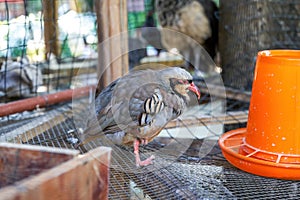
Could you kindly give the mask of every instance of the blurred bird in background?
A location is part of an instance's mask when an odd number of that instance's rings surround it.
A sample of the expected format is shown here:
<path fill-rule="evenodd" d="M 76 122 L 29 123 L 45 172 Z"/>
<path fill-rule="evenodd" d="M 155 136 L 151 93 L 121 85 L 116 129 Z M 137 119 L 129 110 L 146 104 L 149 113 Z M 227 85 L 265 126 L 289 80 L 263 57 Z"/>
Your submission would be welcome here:
<path fill-rule="evenodd" d="M 129 69 L 133 69 L 136 66 L 141 64 L 140 62 L 142 58 L 146 57 L 147 55 L 146 43 L 141 38 L 141 36 L 139 36 L 140 33 L 138 32 L 138 36 L 136 37 L 128 37 L 128 46 L 129 50 L 128 54 L 129 60 Z"/>
<path fill-rule="evenodd" d="M 218 11 L 216 4 L 210 0 L 156 0 L 156 10 L 159 22 L 162 27 L 162 44 L 168 49 L 176 48 L 184 57 L 188 61 L 194 64 L 196 68 L 201 66 L 200 70 L 209 73 L 212 69 L 208 66 L 200 65 L 200 58 L 203 54 L 193 40 L 200 44 L 208 53 L 213 60 L 216 56 L 216 52 L 218 41 L 218 20 L 216 15 Z M 169 29 L 174 31 L 168 31 Z"/>
<path fill-rule="evenodd" d="M 41 70 L 37 66 L 30 64 L 28 58 L 24 58 L 19 61 L 11 61 L 3 62 L 0 71 L 0 96 L 5 96 L 11 98 L 28 97 L 37 92 L 37 88 L 43 83 Z"/>
<path fill-rule="evenodd" d="M 145 145 L 156 137 L 168 122 L 176 118 L 182 114 L 190 103 L 191 101 L 200 99 L 200 91 L 192 81 L 192 76 L 185 69 L 175 67 L 159 70 L 146 70 L 134 71 L 114 81 L 99 94 L 96 93 L 95 102 L 96 119 L 90 119 L 88 123 L 88 127 L 81 136 L 79 145 L 83 145 L 88 142 L 96 138 L 104 136 L 114 143 L 121 145 L 133 145 L 134 147 L 136 166 L 145 166 L 151 164 L 154 156 L 142 161 L 139 154 L 139 144 Z"/>
<path fill-rule="evenodd" d="M 148 12 L 145 23 L 141 29 L 141 33 L 143 38 L 147 41 L 147 43 L 155 48 L 157 52 L 157 56 L 159 56 L 162 49 L 163 51 L 164 47 L 162 44 L 160 31 L 156 26 L 156 25 L 154 17 L 154 11 L 152 10 Z"/>
<path fill-rule="evenodd" d="M 130 69 L 132 69 L 135 67 L 140 65 L 141 63 L 140 64 L 141 59 L 148 56 L 147 51 L 147 46 L 152 46 L 157 51 L 156 56 L 159 56 L 161 51 L 165 49 L 164 48 L 161 41 L 161 35 L 160 31 L 156 26 L 155 20 L 154 17 L 154 13 L 152 10 L 147 13 L 146 19 L 144 23 L 141 27 L 136 29 L 136 36 L 135 38 L 131 37 L 129 37 L 129 50 L 134 50 L 129 52 L 129 57 Z"/>

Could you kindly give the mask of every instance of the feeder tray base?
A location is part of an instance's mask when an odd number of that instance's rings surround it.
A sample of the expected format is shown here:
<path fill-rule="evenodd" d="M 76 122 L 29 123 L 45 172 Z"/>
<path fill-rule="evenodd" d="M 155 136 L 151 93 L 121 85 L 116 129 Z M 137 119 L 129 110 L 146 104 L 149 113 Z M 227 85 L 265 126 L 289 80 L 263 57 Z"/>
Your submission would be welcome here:
<path fill-rule="evenodd" d="M 283 179 L 296 180 L 300 180 L 300 164 L 294 164 L 280 163 L 272 162 L 255 158 L 248 155 L 244 155 L 240 153 L 239 148 L 243 145 L 243 141 L 246 135 L 246 128 L 241 128 L 239 129 L 233 130 L 223 134 L 219 140 L 219 144 L 221 148 L 222 152 L 224 156 L 231 164 L 240 169 L 247 172 L 258 175 L 267 177 Z"/>

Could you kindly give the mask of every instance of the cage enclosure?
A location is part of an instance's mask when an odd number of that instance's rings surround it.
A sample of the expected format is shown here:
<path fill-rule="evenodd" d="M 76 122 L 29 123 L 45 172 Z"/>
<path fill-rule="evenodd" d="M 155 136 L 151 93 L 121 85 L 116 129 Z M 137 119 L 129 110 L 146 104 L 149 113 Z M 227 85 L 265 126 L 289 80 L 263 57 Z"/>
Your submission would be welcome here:
<path fill-rule="evenodd" d="M 268 49 L 300 49 L 300 37 L 299 33 L 300 27 L 300 0 L 287 0 L 283 1 L 279 0 L 267 0 L 263 1 L 251 0 L 220 0 L 220 13 L 219 40 L 221 60 L 221 65 L 223 69 L 222 75 L 225 85 L 239 89 L 251 91 L 256 56 L 258 51 Z"/>
<path fill-rule="evenodd" d="M 223 0 L 220 13 L 213 13 L 220 19 L 220 44 L 223 72 L 226 88 L 213 82 L 209 83 L 200 78 L 193 81 L 200 88 L 201 94 L 200 105 L 177 120 L 171 121 L 154 141 L 140 148 L 141 159 L 155 154 L 156 158 L 152 165 L 136 169 L 133 148 L 107 143 L 105 139 L 98 138 L 79 148 L 80 153 L 79 160 L 85 155 L 93 160 L 98 158 L 89 155 L 90 151 L 99 146 L 111 146 L 111 163 L 109 171 L 108 199 L 256 199 L 265 198 L 296 199 L 299 195 L 300 182 L 271 179 L 247 173 L 231 165 L 224 157 L 217 143 L 218 136 L 229 130 L 245 127 L 247 121 L 253 70 L 257 51 L 261 48 L 296 48 L 299 16 L 297 14 L 300 0 L 290 1 L 267 1 Z M 87 118 L 92 114 L 86 108 L 91 100 L 91 91 L 97 83 L 98 75 L 105 74 L 102 81 L 103 85 L 107 85 L 113 80 L 127 72 L 133 65 L 142 63 L 142 66 L 174 65 L 183 64 L 184 60 L 178 55 L 166 57 L 148 56 L 149 44 L 141 39 L 143 26 L 149 14 L 153 14 L 153 28 L 160 28 L 157 24 L 157 17 L 153 6 L 154 0 L 57 0 L 53 1 L 43 0 L 18 1 L 24 12 L 22 17 L 6 14 L 12 12 L 13 1 L 0 1 L 5 12 L 1 12 L 0 30 L 6 30 L 0 37 L 4 42 L 0 43 L 0 52 L 5 62 L 10 60 L 17 53 L 25 58 L 28 53 L 37 59 L 28 63 L 18 60 L 10 66 L 4 64 L 0 72 L 2 76 L 13 72 L 27 80 L 23 75 L 30 73 L 42 79 L 42 85 L 38 84 L 40 79 L 33 81 L 37 87 L 43 86 L 44 92 L 33 91 L 33 97 L 28 100 L 9 102 L 11 99 L 2 100 L 7 104 L 0 105 L 0 141 L 20 144 L 73 149 L 77 149 L 74 145 L 84 130 Z M 76 171 L 75 175 L 86 185 L 85 174 Z M 45 57 L 45 51 L 50 51 L 53 56 L 41 61 L 39 56 Z M 91 170 L 97 174 L 88 173 L 91 177 L 96 179 L 98 171 L 94 169 L 94 161 Z M 71 185 L 76 182 L 71 179 L 64 185 L 74 189 Z M 4 108 L 11 110 L 17 104 L 19 109 L 12 112 L 5 112 Z M 85 3 L 92 6 L 84 11 L 80 5 Z M 116 34 L 123 36 L 122 40 L 111 40 Z M 23 88 L 18 82 L 15 86 L 16 92 Z M 3 89 L 4 98 L 8 97 L 8 89 Z M 3 80 L 3 86 L 7 86 L 7 78 L 0 79 Z M 28 102 L 27 107 L 23 109 L 24 101 Z M 34 12 L 32 5 L 39 5 Z M 25 33 L 20 40 L 18 33 Z M 83 187 L 75 194 L 83 193 Z M 9 174 L 4 174 L 4 178 L 10 178 Z M 40 43 L 43 47 L 33 46 Z M 86 86 L 81 90 L 72 90 Z M 190 2 L 173 0 L 175 2 Z M 36 181 L 41 179 L 36 175 Z M 64 99 L 63 103 L 57 99 Z M 123 31 L 129 34 L 122 35 Z"/>

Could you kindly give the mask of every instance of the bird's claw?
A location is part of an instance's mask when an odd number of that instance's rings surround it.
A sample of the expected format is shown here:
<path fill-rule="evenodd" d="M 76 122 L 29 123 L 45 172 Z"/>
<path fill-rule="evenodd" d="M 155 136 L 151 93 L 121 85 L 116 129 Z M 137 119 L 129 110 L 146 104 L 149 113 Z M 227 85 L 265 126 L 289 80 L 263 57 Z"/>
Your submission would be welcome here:
<path fill-rule="evenodd" d="M 136 161 L 136 166 L 138 167 L 142 166 L 140 167 L 145 166 L 146 166 L 154 163 L 151 161 L 155 159 L 155 157 L 156 156 L 152 155 L 150 157 L 143 161 L 139 160 Z"/>
<path fill-rule="evenodd" d="M 148 144 L 148 140 L 146 139 L 141 139 L 141 144 L 143 145 L 147 145 Z"/>

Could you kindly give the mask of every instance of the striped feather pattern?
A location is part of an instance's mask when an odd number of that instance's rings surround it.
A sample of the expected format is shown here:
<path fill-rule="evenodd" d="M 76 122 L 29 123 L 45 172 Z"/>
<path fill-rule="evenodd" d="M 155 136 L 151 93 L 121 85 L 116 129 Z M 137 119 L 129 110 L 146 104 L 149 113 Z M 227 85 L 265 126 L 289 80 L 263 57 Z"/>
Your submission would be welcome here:
<path fill-rule="evenodd" d="M 139 120 L 139 124 L 142 126 L 145 125 L 149 125 L 152 123 L 153 119 L 154 116 L 162 110 L 163 110 L 165 105 L 163 101 L 162 96 L 159 91 L 157 92 L 155 92 L 151 97 L 146 99 L 144 103 L 144 111 L 141 115 Z"/>

